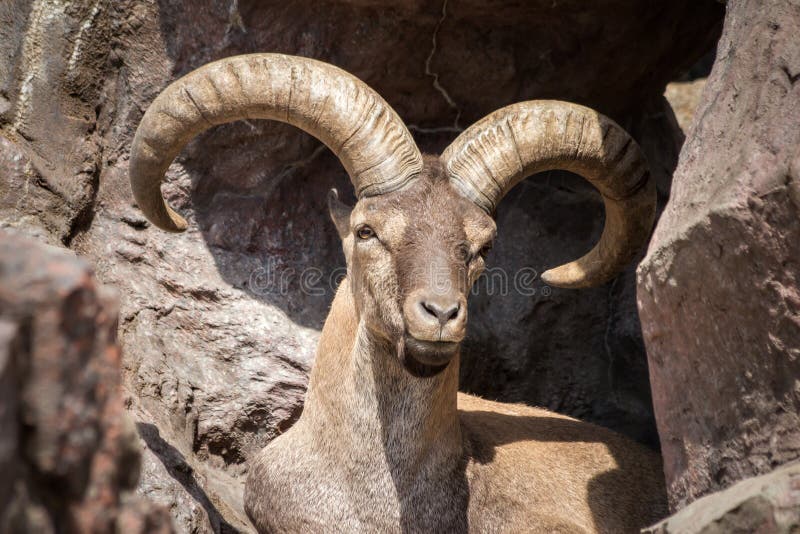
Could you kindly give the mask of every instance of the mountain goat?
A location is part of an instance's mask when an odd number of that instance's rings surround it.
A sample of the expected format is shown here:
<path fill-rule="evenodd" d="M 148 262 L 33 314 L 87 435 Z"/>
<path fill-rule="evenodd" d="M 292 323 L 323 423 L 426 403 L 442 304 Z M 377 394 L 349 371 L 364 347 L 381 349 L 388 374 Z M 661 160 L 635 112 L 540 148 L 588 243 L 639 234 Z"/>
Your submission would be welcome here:
<path fill-rule="evenodd" d="M 343 244 L 348 267 L 321 334 L 302 415 L 293 427 L 250 460 L 245 495 L 246 511 L 259 532 L 633 532 L 665 513 L 665 497 L 659 456 L 607 430 L 541 409 L 498 403 L 458 393 L 459 345 L 466 333 L 468 291 L 484 268 L 484 257 L 497 231 L 492 215 L 504 195 L 527 175 L 550 169 L 564 169 L 582 175 L 602 193 L 606 214 L 604 231 L 595 247 L 581 258 L 542 274 L 549 285 L 572 289 L 606 283 L 628 263 L 646 242 L 654 220 L 655 189 L 639 146 L 615 122 L 585 107 L 557 101 L 527 101 L 502 108 L 469 127 L 439 156 L 423 156 L 397 114 L 366 84 L 334 66 L 309 59 L 276 54 L 252 54 L 220 60 L 193 71 L 166 88 L 149 107 L 134 137 L 129 174 L 136 202 L 150 221 L 166 231 L 182 231 L 187 223 L 163 201 L 159 184 L 172 160 L 192 137 L 212 126 L 240 119 L 274 119 L 297 126 L 325 143 L 341 160 L 353 183 L 358 201 L 352 209 L 330 195 L 330 212 Z"/>

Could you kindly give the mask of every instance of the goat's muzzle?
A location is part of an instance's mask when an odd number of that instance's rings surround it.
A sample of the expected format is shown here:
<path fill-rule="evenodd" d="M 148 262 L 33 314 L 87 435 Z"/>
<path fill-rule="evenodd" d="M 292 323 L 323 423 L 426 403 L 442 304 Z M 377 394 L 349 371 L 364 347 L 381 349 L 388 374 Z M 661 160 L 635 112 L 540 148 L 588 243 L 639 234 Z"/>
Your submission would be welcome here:
<path fill-rule="evenodd" d="M 434 344 L 448 343 L 457 344 L 463 340 L 465 333 L 467 317 L 466 297 L 454 290 L 442 291 L 419 289 L 412 292 L 406 297 L 403 307 L 403 312 L 407 331 L 410 336 L 418 341 Z"/>

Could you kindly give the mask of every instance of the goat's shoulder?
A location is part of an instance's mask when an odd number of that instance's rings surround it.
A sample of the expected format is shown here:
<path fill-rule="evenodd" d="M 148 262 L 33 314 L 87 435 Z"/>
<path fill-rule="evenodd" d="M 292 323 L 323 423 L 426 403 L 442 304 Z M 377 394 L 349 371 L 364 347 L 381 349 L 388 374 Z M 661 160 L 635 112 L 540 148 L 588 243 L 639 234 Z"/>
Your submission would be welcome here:
<path fill-rule="evenodd" d="M 349 502 L 335 471 L 316 450 L 316 445 L 297 424 L 284 434 L 273 440 L 250 460 L 244 499 L 247 514 L 260 532 L 326 532 L 348 525 L 346 512 L 349 508 Z"/>
<path fill-rule="evenodd" d="M 660 457 L 638 444 L 607 429 L 539 408 L 495 402 L 459 393 L 459 412 L 469 456 L 468 473 L 470 484 L 471 502 L 484 503 L 482 514 L 489 509 L 500 509 L 508 516 L 529 517 L 533 508 L 542 516 L 575 524 L 575 530 L 626 532 L 655 520 L 664 512 L 665 501 Z"/>

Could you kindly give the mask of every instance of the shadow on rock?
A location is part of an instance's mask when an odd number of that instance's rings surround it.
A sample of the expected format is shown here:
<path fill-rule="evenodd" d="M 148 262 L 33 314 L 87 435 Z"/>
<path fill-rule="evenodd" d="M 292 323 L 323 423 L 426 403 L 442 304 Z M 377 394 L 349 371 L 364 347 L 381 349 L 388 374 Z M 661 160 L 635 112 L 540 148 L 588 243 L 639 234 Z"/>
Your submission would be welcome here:
<path fill-rule="evenodd" d="M 232 534 L 240 532 L 225 520 L 195 478 L 193 470 L 179 450 L 162 438 L 158 429 L 155 425 L 147 423 L 136 423 L 137 429 L 140 436 L 145 442 L 150 450 L 158 457 L 171 477 L 178 481 L 189 494 L 203 507 L 207 514 L 213 531 L 217 534 Z"/>

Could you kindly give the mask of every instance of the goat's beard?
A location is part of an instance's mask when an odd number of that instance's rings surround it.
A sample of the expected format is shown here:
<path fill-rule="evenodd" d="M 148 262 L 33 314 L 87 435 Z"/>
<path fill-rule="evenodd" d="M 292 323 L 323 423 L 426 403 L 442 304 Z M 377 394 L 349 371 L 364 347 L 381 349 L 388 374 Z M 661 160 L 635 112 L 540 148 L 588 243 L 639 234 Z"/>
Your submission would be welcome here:
<path fill-rule="evenodd" d="M 401 335 L 396 343 L 397 356 L 404 367 L 412 376 L 419 378 L 429 378 L 437 375 L 445 369 L 453 358 L 457 349 L 457 344 L 447 345 L 445 350 L 432 350 L 424 345 L 424 342 L 420 342 L 412 338 L 408 339 L 406 335 Z"/>

